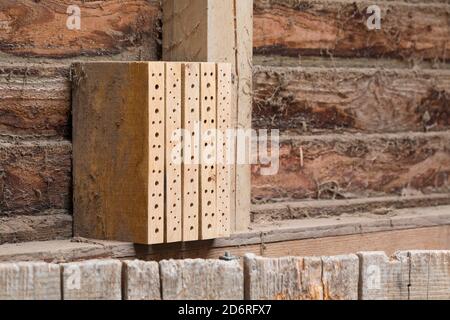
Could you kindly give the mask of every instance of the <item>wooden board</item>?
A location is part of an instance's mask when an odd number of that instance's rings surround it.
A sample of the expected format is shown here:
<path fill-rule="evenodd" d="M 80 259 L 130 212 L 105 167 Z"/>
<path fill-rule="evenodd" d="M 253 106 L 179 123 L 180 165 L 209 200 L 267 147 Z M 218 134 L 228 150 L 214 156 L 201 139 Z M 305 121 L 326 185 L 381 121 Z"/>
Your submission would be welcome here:
<path fill-rule="evenodd" d="M 260 66 L 254 67 L 253 126 L 258 129 L 271 128 L 286 132 L 306 134 L 308 133 L 367 132 L 433 131 L 450 129 L 450 114 L 447 107 L 450 99 L 450 71 L 425 69 L 416 70 L 402 69 L 387 69 L 381 71 L 377 68 L 358 68 L 343 66 L 336 68 L 298 67 L 298 63 L 293 67 L 280 67 Z"/>
<path fill-rule="evenodd" d="M 160 262 L 161 292 L 162 300 L 243 300 L 244 284 L 242 268 L 238 261 L 230 261 L 190 259 L 184 260 L 165 260 Z"/>
<path fill-rule="evenodd" d="M 0 5 L 0 16 L 1 26 L 0 42 L 4 44 L 0 52 L 22 57 L 68 58 L 80 56 L 101 57 L 102 61 L 107 57 L 115 56 L 119 59 L 126 60 L 153 60 L 157 58 L 158 37 L 157 22 L 160 12 L 159 1 L 149 0 L 104 1 L 100 2 L 63 0 L 60 1 L 44 0 L 38 2 L 23 0 L 5 0 Z M 80 9 L 81 19 L 80 30 L 70 30 L 66 25 L 69 17 L 68 10 L 70 5 L 75 5 Z"/>
<path fill-rule="evenodd" d="M 0 115 L 0 134 L 31 135 L 51 137 L 67 137 L 70 132 L 69 117 L 71 109 L 70 102 L 70 91 L 69 66 L 55 63 L 46 65 L 31 63 L 13 63 L 9 61 L 0 65 Z"/>
<path fill-rule="evenodd" d="M 164 166 L 164 124 L 159 122 L 164 112 L 164 101 L 158 99 L 164 97 L 164 68 L 153 66 L 154 76 L 149 75 L 149 63 L 83 63 L 75 66 L 73 102 L 73 165 L 74 187 L 74 232 L 76 236 L 127 241 L 140 243 L 163 242 L 164 221 L 163 182 L 161 177 Z M 159 92 L 154 101 L 148 95 L 150 81 L 154 87 L 160 85 Z M 154 113 L 157 107 L 160 111 L 157 118 Z M 152 216 L 147 216 L 150 205 Z M 156 122 L 149 126 L 149 121 Z M 156 156 L 161 158 L 155 162 Z M 154 205 L 160 205 L 155 210 Z M 150 220 L 155 216 L 155 221 Z"/>
<path fill-rule="evenodd" d="M 450 132 L 433 133 L 376 134 L 370 135 L 349 135 L 291 136 L 280 138 L 280 166 L 277 175 L 265 176 L 259 174 L 260 165 L 254 165 L 252 171 L 252 196 L 255 201 L 263 202 L 267 199 L 339 199 L 376 197 L 387 195 L 417 195 L 421 193 L 450 193 L 450 181 L 448 175 L 450 168 Z M 303 150 L 303 158 L 299 151 Z"/>
<path fill-rule="evenodd" d="M 4 263 L 0 264 L 0 300 L 61 300 L 62 297 L 61 292 L 60 277 L 61 279 L 60 266 L 56 264 L 50 264 L 42 262 L 20 262 L 18 263 Z"/>
<path fill-rule="evenodd" d="M 13 243 L 31 241 L 44 241 L 60 239 L 69 239 L 73 234 L 73 223 L 72 215 L 66 210 L 55 210 L 51 210 L 40 212 L 36 215 L 21 215 L 9 217 L 0 217 L 0 244 L 7 243 Z"/>
<path fill-rule="evenodd" d="M 199 193 L 199 168 L 197 164 L 199 163 L 200 137 L 200 73 L 200 65 L 197 63 L 185 63 L 183 66 L 184 85 L 183 94 L 183 127 L 185 130 L 184 142 L 183 185 L 183 241 L 193 241 L 199 239 L 199 203 L 198 199 Z"/>
<path fill-rule="evenodd" d="M 234 140 L 234 132 L 231 132 L 233 125 L 231 111 L 232 96 L 231 95 L 232 90 L 231 83 L 231 64 L 218 64 L 217 67 L 217 150 L 217 168 L 216 188 L 217 192 L 216 201 L 216 210 L 218 217 L 217 225 L 219 237 L 230 236 L 231 223 L 230 219 L 231 215 L 231 203 L 233 198 L 231 191 L 233 187 L 231 177 L 234 170 L 233 151 L 235 147 Z"/>
<path fill-rule="evenodd" d="M 200 125 L 201 129 L 200 150 L 200 208 L 200 238 L 203 240 L 216 238 L 219 233 L 218 229 L 216 205 L 216 182 L 217 178 L 216 153 L 216 128 L 217 120 L 216 116 L 217 104 L 216 79 L 217 79 L 215 63 L 201 63 L 200 66 Z"/>
<path fill-rule="evenodd" d="M 235 35 L 236 55 L 235 59 L 236 93 L 236 124 L 238 128 L 245 129 L 250 129 L 252 126 L 252 70 L 253 64 L 252 60 L 253 54 L 253 0 L 247 0 L 245 1 L 234 1 L 235 19 Z M 251 180 L 251 168 L 250 164 L 242 164 L 235 167 L 236 174 L 235 183 L 235 187 L 236 203 L 234 209 L 236 213 L 234 221 L 234 230 L 244 231 L 248 228 L 250 221 L 250 216 Z"/>
<path fill-rule="evenodd" d="M 325 257 L 292 257 L 270 258 L 258 257 L 252 254 L 247 254 L 244 258 L 245 299 L 250 300 L 357 300 L 358 296 L 358 286 L 359 262 L 357 256 L 352 254 L 346 255 Z"/>
<path fill-rule="evenodd" d="M 165 141 L 165 170 L 166 172 L 165 177 L 166 181 L 165 188 L 165 242 L 176 242 L 182 240 L 182 183 L 182 163 L 181 159 L 182 153 L 182 137 L 181 133 L 182 123 L 181 124 L 182 116 L 182 67 L 180 63 L 166 63 L 166 81 L 165 88 L 166 92 L 165 113 L 165 132 L 166 136 Z"/>
<path fill-rule="evenodd" d="M 154 261 L 148 262 L 136 260 L 131 261 L 123 261 L 122 268 L 122 284 L 123 300 L 161 300 L 160 283 L 159 264 Z"/>
<path fill-rule="evenodd" d="M 252 206 L 252 221 L 254 224 L 294 219 L 299 220 L 303 219 L 307 220 L 322 217 L 336 217 L 342 215 L 356 215 L 367 212 L 383 215 L 389 215 L 389 213 L 396 209 L 420 207 L 437 207 L 450 204 L 450 194 L 446 193 L 438 194 L 418 195 L 409 195 L 365 198 L 304 201 L 284 201 L 272 203 L 256 204 Z"/>
<path fill-rule="evenodd" d="M 149 243 L 160 243 L 164 242 L 165 219 L 164 213 L 165 203 L 165 156 L 165 150 L 166 146 L 165 141 L 165 107 L 166 103 L 165 70 L 165 65 L 160 63 L 154 63 L 150 62 L 148 65 L 148 79 L 149 108 L 148 113 L 149 117 L 148 121 L 149 129 L 148 137 L 149 147 L 149 159 L 148 202 L 148 208 L 149 212 L 148 221 L 148 239 Z"/>
<path fill-rule="evenodd" d="M 122 264 L 119 260 L 90 260 L 81 262 L 65 263 L 61 265 L 61 287 L 63 300 L 122 300 L 121 286 Z"/>
<path fill-rule="evenodd" d="M 389 220 L 377 228 L 372 228 L 367 220 L 373 221 L 373 218 L 367 218 L 362 234 L 359 222 L 342 230 L 332 224 L 326 228 L 309 228 L 295 233 L 289 232 L 291 240 L 285 240 L 286 230 L 278 228 L 279 232 L 277 236 L 269 238 L 263 232 L 258 230 L 249 234 L 236 234 L 230 239 L 224 239 L 212 241 L 198 241 L 182 244 L 168 244 L 153 246 L 138 246 L 132 243 L 123 243 L 104 241 L 92 241 L 80 239 L 76 241 L 67 240 L 40 242 L 32 242 L 20 244 L 5 244 L 0 247 L 0 261 L 6 262 L 19 261 L 74 261 L 97 258 L 133 258 L 137 257 L 152 260 L 194 258 L 215 259 L 223 255 L 226 250 L 236 256 L 242 256 L 247 253 L 252 253 L 268 257 L 276 257 L 296 255 L 303 256 L 313 256 L 349 254 L 361 251 L 385 251 L 389 256 L 400 250 L 450 250 L 450 225 L 439 222 L 430 227 L 416 227 L 420 225 L 425 225 L 422 218 L 417 219 L 415 223 L 411 223 L 399 221 L 393 224 Z"/>
<path fill-rule="evenodd" d="M 255 27 L 254 45 L 256 53 L 270 54 L 277 53 L 296 57 L 308 55 L 313 55 L 353 57 L 392 57 L 404 59 L 418 59 L 443 60 L 448 59 L 448 55 L 450 27 L 448 23 L 448 16 L 449 8 L 448 3 L 409 3 L 394 1 L 385 1 L 377 4 L 381 10 L 381 30 L 368 30 L 366 23 L 370 15 L 366 13 L 367 7 L 375 3 L 368 1 L 348 2 L 349 1 L 311 0 L 299 2 L 288 0 L 255 0 Z"/>

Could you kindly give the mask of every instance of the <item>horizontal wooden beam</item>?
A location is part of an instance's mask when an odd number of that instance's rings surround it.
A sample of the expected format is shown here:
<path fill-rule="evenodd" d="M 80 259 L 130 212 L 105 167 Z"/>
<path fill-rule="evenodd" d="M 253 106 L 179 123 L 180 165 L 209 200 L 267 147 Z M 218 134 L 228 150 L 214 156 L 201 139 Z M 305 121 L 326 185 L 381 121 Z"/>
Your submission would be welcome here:
<path fill-rule="evenodd" d="M 276 175 L 260 175 L 261 165 L 254 165 L 252 169 L 252 197 L 255 202 L 273 201 L 279 199 L 344 199 L 374 197 L 394 195 L 411 195 L 423 193 L 450 193 L 450 132 L 437 132 L 435 133 L 411 133 L 356 135 L 351 134 L 310 136 L 283 136 L 280 140 L 280 152 L 279 169 Z"/>
<path fill-rule="evenodd" d="M 414 195 L 366 198 L 331 200 L 297 201 L 285 201 L 252 205 L 252 223 L 261 223 L 279 221 L 293 219 L 303 219 L 333 217 L 337 217 L 343 215 L 363 214 L 369 212 L 379 215 L 387 216 L 396 209 L 419 207 L 426 207 L 450 205 L 450 193 L 448 194 Z"/>
<path fill-rule="evenodd" d="M 343 217 L 280 222 L 262 225 L 252 225 L 251 231 L 232 235 L 230 238 L 205 241 L 188 242 L 181 244 L 168 244 L 147 246 L 116 242 L 90 240 L 81 238 L 59 241 L 34 242 L 18 244 L 7 244 L 0 246 L 0 261 L 70 261 L 97 258 L 137 258 L 156 260 L 175 258 L 216 258 L 228 251 L 237 256 L 241 256 L 248 252 L 271 257 L 287 255 L 329 255 L 353 253 L 359 251 L 381 250 L 391 254 L 397 250 L 418 249 L 450 249 L 450 206 L 437 207 L 394 210 L 390 215 L 382 216 L 373 215 L 354 217 Z"/>
<path fill-rule="evenodd" d="M 300 2 L 291 0 L 255 0 L 254 25 L 254 46 L 257 53 L 269 54 L 273 53 L 294 56 L 315 55 L 353 57 L 392 57 L 406 59 L 448 59 L 449 38 L 450 26 L 448 22 L 448 15 L 450 8 L 447 3 L 410 3 L 395 1 L 384 1 L 375 3 L 381 11 L 381 30 L 368 30 L 366 23 L 371 14 L 367 14 L 367 8 L 374 3 L 369 1 L 352 1 L 310 0 Z"/>
<path fill-rule="evenodd" d="M 160 14 L 159 2 L 155 0 L 135 0 L 94 2 L 90 1 L 70 0 L 57 1 L 45 0 L 39 2 L 22 0 L 13 1 L 7 0 L 0 3 L 0 9 L 3 13 L 2 30 L 0 37 L 1 46 L 0 51 L 18 57 L 71 58 L 81 56 L 100 56 L 103 60 L 108 57 L 115 56 L 122 60 L 153 60 L 157 58 L 158 46 L 157 42 L 159 37 L 157 24 Z M 80 16 L 80 29 L 69 29 L 66 24 L 73 25 L 69 16 Z M 69 6 L 78 6 L 79 12 L 70 10 Z"/>
<path fill-rule="evenodd" d="M 450 100 L 450 70 L 421 70 L 399 69 L 358 68 L 342 65 L 338 68 L 308 67 L 285 67 L 255 66 L 254 74 L 253 128 L 271 128 L 293 133 L 320 133 L 349 131 L 354 132 L 377 132 L 426 131 L 445 130 L 450 128 L 450 112 L 447 107 Z"/>
<path fill-rule="evenodd" d="M 68 214 L 67 210 L 49 210 L 39 213 L 39 215 L 21 215 L 9 217 L 0 217 L 0 244 L 7 243 L 11 243 L 31 241 L 44 241 L 71 238 L 73 234 L 72 229 L 72 216 Z"/>

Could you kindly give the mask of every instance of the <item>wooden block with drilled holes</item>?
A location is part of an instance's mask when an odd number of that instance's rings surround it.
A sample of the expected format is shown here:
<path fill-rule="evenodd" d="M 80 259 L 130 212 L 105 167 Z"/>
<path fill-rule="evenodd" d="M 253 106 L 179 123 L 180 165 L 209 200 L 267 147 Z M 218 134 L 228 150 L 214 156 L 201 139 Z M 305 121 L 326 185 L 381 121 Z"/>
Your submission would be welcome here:
<path fill-rule="evenodd" d="M 181 109 L 181 96 L 182 92 L 181 75 L 181 63 L 167 63 L 166 66 L 166 131 L 166 143 L 165 147 L 166 153 L 166 179 L 167 183 L 166 204 L 166 231 L 165 229 L 166 242 L 178 242 L 182 240 L 182 188 L 181 165 L 181 118 L 182 114 Z"/>
<path fill-rule="evenodd" d="M 184 158 L 183 169 L 183 241 L 193 241 L 199 239 L 199 165 L 198 167 L 199 159 L 200 135 L 199 127 L 200 105 L 200 91 L 199 86 L 200 68 L 198 63 L 186 63 L 183 67 L 184 86 L 183 103 L 183 127 L 185 131 L 185 135 L 183 153 Z"/>
<path fill-rule="evenodd" d="M 221 237 L 230 236 L 230 230 L 231 202 L 232 201 L 231 190 L 231 176 L 234 166 L 232 161 L 234 148 L 233 138 L 234 134 L 231 130 L 231 107 L 232 103 L 231 98 L 231 64 L 218 64 L 217 67 L 217 130 L 217 150 L 216 154 L 217 160 L 217 168 L 216 189 L 217 191 L 216 206 L 218 218 L 217 236 Z"/>
<path fill-rule="evenodd" d="M 90 238 L 153 244 L 216 238 L 229 235 L 230 225 L 232 178 L 232 166 L 222 162 L 218 167 L 216 159 L 217 151 L 224 157 L 222 146 L 227 143 L 215 130 L 224 131 L 232 126 L 233 105 L 231 101 L 231 68 L 230 64 L 166 62 L 93 62 L 75 64 L 73 84 L 73 137 L 74 213 L 75 235 Z"/>
<path fill-rule="evenodd" d="M 216 206 L 216 140 L 216 100 L 216 65 L 213 63 L 202 63 L 200 75 L 200 97 L 201 105 L 200 109 L 201 131 L 201 140 L 200 151 L 201 159 L 200 182 L 201 195 L 200 200 L 200 235 L 202 240 L 216 238 L 218 233 L 218 228 Z"/>

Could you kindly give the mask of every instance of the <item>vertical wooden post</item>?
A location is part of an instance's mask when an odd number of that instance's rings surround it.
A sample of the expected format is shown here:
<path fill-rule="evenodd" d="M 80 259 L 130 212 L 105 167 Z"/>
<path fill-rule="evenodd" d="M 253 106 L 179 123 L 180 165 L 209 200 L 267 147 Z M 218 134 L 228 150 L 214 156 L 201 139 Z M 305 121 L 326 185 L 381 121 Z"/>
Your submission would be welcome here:
<path fill-rule="evenodd" d="M 252 89 L 253 0 L 163 0 L 163 60 L 171 61 L 227 62 L 232 64 L 233 69 L 234 89 L 231 109 L 233 110 L 232 120 L 237 128 L 251 129 Z M 251 183 L 250 164 L 235 165 L 231 170 L 233 188 L 231 194 L 231 227 L 233 231 L 247 230 L 250 220 L 250 189 Z"/>

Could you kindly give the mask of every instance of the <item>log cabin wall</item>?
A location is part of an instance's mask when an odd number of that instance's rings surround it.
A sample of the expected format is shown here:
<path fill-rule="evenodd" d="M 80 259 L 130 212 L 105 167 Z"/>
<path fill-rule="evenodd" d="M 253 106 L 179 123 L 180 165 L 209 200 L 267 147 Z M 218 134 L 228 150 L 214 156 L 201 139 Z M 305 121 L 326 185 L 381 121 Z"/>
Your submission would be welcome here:
<path fill-rule="evenodd" d="M 450 70 L 448 65 L 450 45 L 450 2 L 446 0 L 365 1 L 289 0 L 254 0 L 254 90 L 253 127 L 281 129 L 280 171 L 274 176 L 261 176 L 258 164 L 252 168 L 252 219 L 260 221 L 310 217 L 308 210 L 294 212 L 290 209 L 314 202 L 317 216 L 330 215 L 349 199 L 357 203 L 354 208 L 346 204 L 346 212 L 376 210 L 378 214 L 388 214 L 391 207 L 424 206 L 450 203 Z M 0 8 L 0 243 L 67 238 L 72 237 L 71 198 L 71 79 L 69 66 L 75 60 L 161 60 L 161 4 L 156 0 L 55 1 L 1 0 Z M 368 30 L 366 7 L 376 3 L 382 10 L 381 30 Z M 69 30 L 66 26 L 68 6 L 76 4 L 81 10 L 81 30 Z"/>
<path fill-rule="evenodd" d="M 85 60 L 125 60 L 129 61 L 146 60 L 161 60 L 161 6 L 158 0 L 110 0 L 100 1 L 44 0 L 40 1 L 22 0 L 1 0 L 0 5 L 0 238 L 0 243 L 67 238 L 72 237 L 71 150 L 71 83 L 70 66 L 73 61 Z M 80 10 L 81 29 L 68 29 L 67 24 L 71 5 L 76 5 Z"/>

